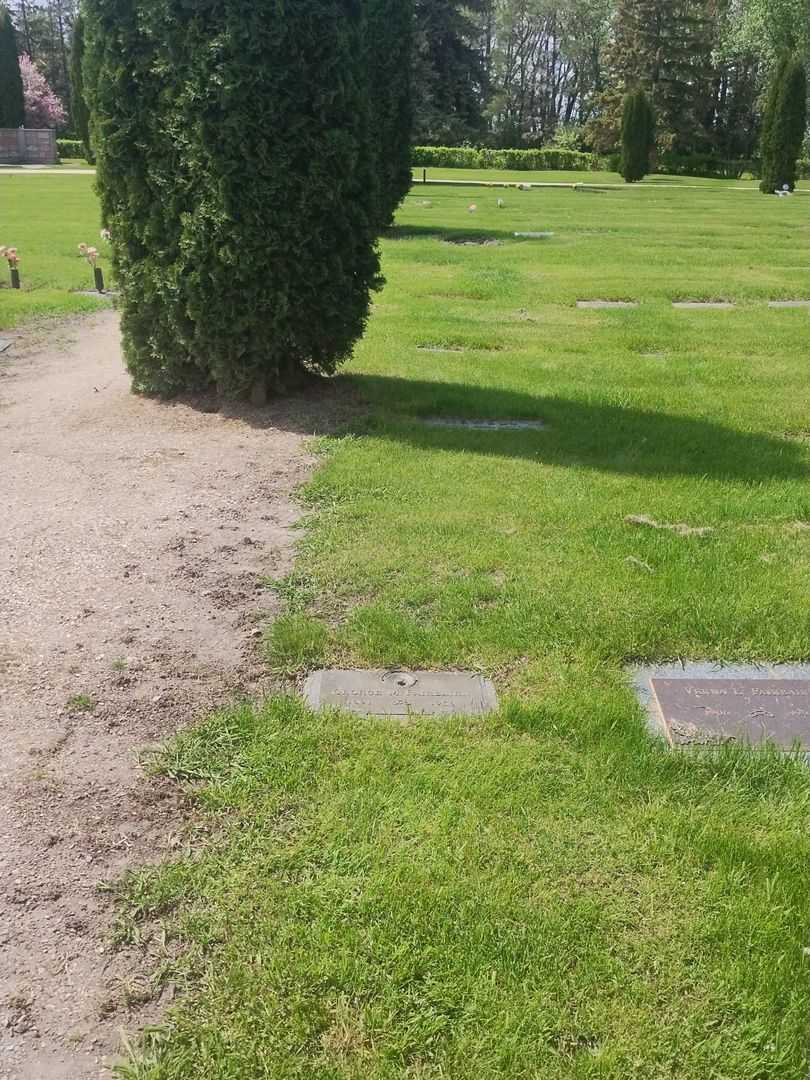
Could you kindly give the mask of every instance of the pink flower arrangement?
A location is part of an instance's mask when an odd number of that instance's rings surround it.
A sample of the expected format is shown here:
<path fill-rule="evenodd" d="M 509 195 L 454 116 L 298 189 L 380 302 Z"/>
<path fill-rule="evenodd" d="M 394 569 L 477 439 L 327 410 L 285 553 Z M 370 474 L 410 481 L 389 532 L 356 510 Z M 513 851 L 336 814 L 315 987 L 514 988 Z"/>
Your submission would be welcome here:
<path fill-rule="evenodd" d="M 13 269 L 17 267 L 19 260 L 18 251 L 16 247 L 10 247 L 0 246 L 0 258 L 4 258 L 8 261 L 9 267 Z"/>
<path fill-rule="evenodd" d="M 99 252 L 97 248 L 88 246 L 87 244 L 81 243 L 77 246 L 81 256 L 87 259 L 88 263 L 95 268 L 99 256 Z"/>

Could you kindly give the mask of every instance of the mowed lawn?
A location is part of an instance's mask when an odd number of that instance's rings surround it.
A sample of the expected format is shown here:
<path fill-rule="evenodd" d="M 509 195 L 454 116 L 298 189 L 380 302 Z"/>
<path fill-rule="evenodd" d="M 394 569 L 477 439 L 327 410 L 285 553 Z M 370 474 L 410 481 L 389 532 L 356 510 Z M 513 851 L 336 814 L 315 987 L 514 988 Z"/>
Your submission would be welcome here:
<path fill-rule="evenodd" d="M 607 193 L 418 188 L 382 245 L 388 283 L 344 380 L 359 400 L 353 427 L 318 444 L 324 461 L 304 495 L 310 508 L 295 574 L 278 585 L 289 610 L 267 634 L 268 665 L 287 676 L 321 665 L 472 667 L 495 678 L 504 706 L 493 718 L 400 722 L 308 713 L 293 697 L 226 709 L 166 747 L 159 764 L 200 801 L 202 832 L 193 854 L 131 876 L 121 891 L 118 935 L 147 941 L 157 960 L 154 991 L 167 982 L 184 990 L 164 1029 L 152 1033 L 122 1074 L 140 1080 L 586 1080 L 805 1080 L 807 1069 L 810 824 L 810 779 L 802 761 L 763 750 L 674 755 L 649 738 L 627 674 L 637 662 L 677 658 L 801 660 L 810 657 L 810 525 L 807 309 L 770 310 L 767 299 L 810 298 L 810 200 L 763 198 L 710 186 L 650 185 Z M 423 417 L 541 419 L 546 430 L 481 431 L 425 427 Z M 574 302 L 598 297 L 640 301 L 636 309 L 583 312 Z M 674 311 L 678 298 L 732 300 L 736 310 Z M 707 531 L 689 535 L 626 522 L 630 514 Z M 514 231 L 552 231 L 551 238 L 518 240 Z"/>
<path fill-rule="evenodd" d="M 7 330 L 31 318 L 87 312 L 97 309 L 104 302 L 76 294 L 78 290 L 93 290 L 93 271 L 77 251 L 80 243 L 98 247 L 102 254 L 101 267 L 109 274 L 108 246 L 100 239 L 100 211 L 93 193 L 94 174 L 57 176 L 32 172 L 26 176 L 0 171 L 0 246 L 18 247 L 20 259 L 21 290 L 10 290 L 8 268 L 5 260 L 0 261 L 0 330 Z"/>

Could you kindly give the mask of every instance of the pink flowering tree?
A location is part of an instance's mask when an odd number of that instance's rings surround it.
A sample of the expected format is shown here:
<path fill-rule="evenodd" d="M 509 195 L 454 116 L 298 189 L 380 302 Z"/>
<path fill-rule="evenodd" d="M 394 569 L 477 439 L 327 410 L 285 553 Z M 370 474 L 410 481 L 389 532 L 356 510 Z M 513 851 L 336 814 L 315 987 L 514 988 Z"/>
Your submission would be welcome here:
<path fill-rule="evenodd" d="M 23 86 L 25 113 L 25 127 L 39 129 L 57 127 L 65 123 L 66 115 L 64 107 L 49 85 L 45 77 L 28 55 L 22 55 L 19 62 Z"/>

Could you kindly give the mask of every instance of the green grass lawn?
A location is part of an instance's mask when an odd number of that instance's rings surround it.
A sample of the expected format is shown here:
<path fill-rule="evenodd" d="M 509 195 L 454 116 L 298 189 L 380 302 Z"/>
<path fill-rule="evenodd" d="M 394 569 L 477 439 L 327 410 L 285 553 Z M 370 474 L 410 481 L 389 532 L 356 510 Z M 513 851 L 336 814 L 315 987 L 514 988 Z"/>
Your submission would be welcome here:
<path fill-rule="evenodd" d="M 9 329 L 31 318 L 88 312 L 97 309 L 101 302 L 89 297 L 75 295 L 75 290 L 93 289 L 93 271 L 77 252 L 79 242 L 98 247 L 104 256 L 109 249 L 100 238 L 100 213 L 93 191 L 94 174 L 58 176 L 33 172 L 27 175 L 5 174 L 0 171 L 1 244 L 19 248 L 22 288 L 18 291 L 10 289 L 6 262 L 0 263 L 0 330 Z M 109 261 L 103 257 L 101 265 L 109 274 Z"/>
<path fill-rule="evenodd" d="M 122 889 L 119 934 L 148 940 L 159 961 L 155 978 L 189 992 L 123 1074 L 143 1080 L 800 1080 L 807 1076 L 810 776 L 802 763 L 764 751 L 674 755 L 649 739 L 625 669 L 638 662 L 669 658 L 802 660 L 810 657 L 810 525 L 807 310 L 768 310 L 768 298 L 810 298 L 810 209 L 804 199 L 770 200 L 707 185 L 653 185 L 604 193 L 421 188 L 408 198 L 382 250 L 388 283 L 344 379 L 367 406 L 351 429 L 319 442 L 323 464 L 303 494 L 310 509 L 295 573 L 278 585 L 289 610 L 268 632 L 268 664 L 286 674 L 322 664 L 473 667 L 495 678 L 504 706 L 495 718 L 401 722 L 310 714 L 290 697 L 225 710 L 166 747 L 159 767 L 188 786 L 201 807 L 203 839 L 194 855 L 133 875 Z M 543 419 L 547 430 L 497 432 L 423 427 L 423 416 Z M 626 523 L 628 514 L 710 528 L 708 535 L 685 536 Z M 739 304 L 734 311 L 673 311 L 672 298 L 724 298 Z M 574 302 L 588 298 L 637 299 L 637 310 L 581 311 Z M 554 231 L 551 240 L 515 240 L 514 231 Z"/>

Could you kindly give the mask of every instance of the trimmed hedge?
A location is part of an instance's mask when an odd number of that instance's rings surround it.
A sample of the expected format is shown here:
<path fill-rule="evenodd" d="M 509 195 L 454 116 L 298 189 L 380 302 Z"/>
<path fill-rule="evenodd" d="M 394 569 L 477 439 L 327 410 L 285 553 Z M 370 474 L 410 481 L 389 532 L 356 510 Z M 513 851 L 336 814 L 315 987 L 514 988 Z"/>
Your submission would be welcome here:
<path fill-rule="evenodd" d="M 79 158 L 86 159 L 86 149 L 82 140 L 78 139 L 57 139 L 57 150 L 60 158 Z"/>
<path fill-rule="evenodd" d="M 560 170 L 593 171 L 603 168 L 600 157 L 595 154 L 563 149 L 481 149 L 470 147 L 419 147 L 412 149 L 412 163 L 414 167 L 492 169 L 516 170 L 521 171 Z"/>
<path fill-rule="evenodd" d="M 258 405 L 269 390 L 282 394 L 308 372 L 332 373 L 364 331 L 370 308 L 370 290 L 381 285 L 377 239 L 377 197 L 364 56 L 362 0 L 230 0 L 226 5 L 215 0 L 85 0 L 86 40 L 84 83 L 88 94 L 104 224 L 111 229 L 126 359 L 135 390 L 165 395 L 215 386 L 225 397 L 249 394 Z"/>

